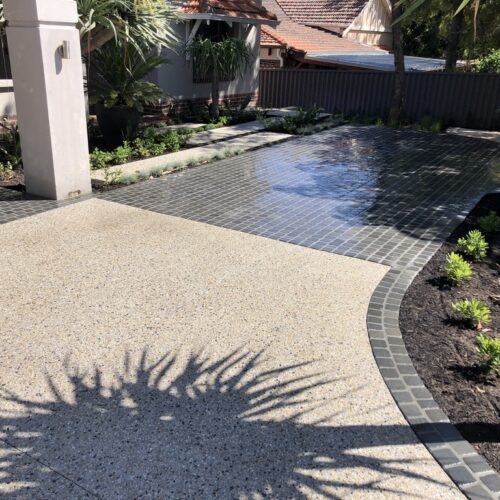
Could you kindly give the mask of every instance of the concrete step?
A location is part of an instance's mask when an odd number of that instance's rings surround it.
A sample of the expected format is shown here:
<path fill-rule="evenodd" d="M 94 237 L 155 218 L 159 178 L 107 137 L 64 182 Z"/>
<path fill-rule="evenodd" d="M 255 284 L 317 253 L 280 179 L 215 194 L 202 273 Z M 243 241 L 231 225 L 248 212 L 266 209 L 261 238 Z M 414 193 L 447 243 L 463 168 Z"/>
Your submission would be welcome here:
<path fill-rule="evenodd" d="M 456 127 L 452 128 L 448 128 L 445 133 L 458 135 L 475 138 L 490 140 L 495 142 L 500 143 L 500 131 L 486 131 L 482 130 L 468 129 Z"/>
<path fill-rule="evenodd" d="M 198 133 L 196 134 L 188 140 L 187 145 L 192 146 L 199 146 L 215 142 L 224 141 L 237 137 L 265 130 L 265 126 L 259 121 L 254 121 L 245 123 L 229 126 Z"/>
<path fill-rule="evenodd" d="M 299 112 L 298 108 L 274 108 L 272 109 L 266 109 L 265 114 L 269 117 L 273 117 L 280 118 L 297 116 Z M 332 117 L 332 113 L 318 113 L 318 121 L 326 120 Z"/>

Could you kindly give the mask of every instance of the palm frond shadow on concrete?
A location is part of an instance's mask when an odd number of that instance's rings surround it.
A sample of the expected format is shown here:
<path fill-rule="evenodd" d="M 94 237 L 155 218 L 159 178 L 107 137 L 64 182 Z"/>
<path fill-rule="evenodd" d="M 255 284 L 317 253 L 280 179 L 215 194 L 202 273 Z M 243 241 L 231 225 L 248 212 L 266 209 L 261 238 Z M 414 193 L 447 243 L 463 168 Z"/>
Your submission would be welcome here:
<path fill-rule="evenodd" d="M 335 402 L 311 401 L 311 392 L 323 384 L 336 383 L 320 375 L 300 376 L 301 364 L 270 369 L 265 367 L 261 356 L 239 350 L 214 361 L 201 354 L 192 354 L 179 370 L 177 356 L 169 354 L 151 363 L 147 351 L 136 361 L 126 354 L 123 367 L 112 384 L 104 384 L 102 372 L 96 368 L 92 374 L 80 372 L 68 363 L 66 367 L 66 383 L 71 387 L 71 398 L 61 391 L 61 383 L 47 376 L 51 394 L 50 401 L 42 402 L 27 400 L 8 392 L 2 392 L 0 403 L 20 408 L 19 414 L 0 417 L 0 490 L 5 496 L 33 498 L 49 494 L 75 497 L 95 495 L 104 498 L 251 498 L 261 496 L 272 498 L 306 498 L 316 495 L 337 499 L 339 489 L 354 491 L 398 492 L 383 484 L 381 479 L 396 475 L 429 481 L 433 480 L 410 470 L 402 460 L 377 458 L 365 450 L 389 444 L 403 445 L 416 443 L 414 435 L 404 425 L 331 427 L 325 420 L 302 422 L 317 404 L 329 404 L 335 412 Z"/>

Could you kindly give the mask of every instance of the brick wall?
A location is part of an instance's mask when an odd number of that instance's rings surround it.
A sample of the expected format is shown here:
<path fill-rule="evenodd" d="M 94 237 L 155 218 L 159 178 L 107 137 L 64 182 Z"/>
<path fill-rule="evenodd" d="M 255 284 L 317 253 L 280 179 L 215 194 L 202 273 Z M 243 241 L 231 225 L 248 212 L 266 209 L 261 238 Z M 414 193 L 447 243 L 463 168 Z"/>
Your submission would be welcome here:
<path fill-rule="evenodd" d="M 178 117 L 186 119 L 191 119 L 201 112 L 207 110 L 208 106 L 211 102 L 211 98 L 200 98 L 196 99 L 174 100 L 169 100 L 156 107 L 149 108 L 145 110 L 147 115 L 159 117 L 160 116 L 173 118 Z M 247 101 L 250 94 L 236 94 L 229 96 L 221 96 L 220 103 L 222 107 L 226 103 L 231 107 L 237 107 Z M 258 94 L 256 93 L 251 95 L 251 99 L 249 105 L 251 107 L 256 106 L 258 101 Z"/>
<path fill-rule="evenodd" d="M 280 66 L 280 61 L 276 60 L 266 60 L 261 58 L 260 63 L 260 68 L 263 69 L 278 69 L 282 66 Z"/>

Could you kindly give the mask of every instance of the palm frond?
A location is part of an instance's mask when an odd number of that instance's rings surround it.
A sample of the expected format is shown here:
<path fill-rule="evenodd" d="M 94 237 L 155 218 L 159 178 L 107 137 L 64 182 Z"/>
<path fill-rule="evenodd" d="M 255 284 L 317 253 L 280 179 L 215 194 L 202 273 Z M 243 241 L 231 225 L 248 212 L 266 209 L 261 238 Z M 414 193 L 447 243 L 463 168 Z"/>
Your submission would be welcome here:
<path fill-rule="evenodd" d="M 91 76 L 88 85 L 89 96 L 92 103 L 103 103 L 106 107 L 123 106 L 134 107 L 141 112 L 144 104 L 152 105 L 157 103 L 164 95 L 163 91 L 155 84 L 146 80 L 147 76 L 157 67 L 168 62 L 165 58 L 157 55 L 140 53 L 131 46 L 126 47 L 112 43 L 104 46 L 94 51 L 90 60 Z"/>

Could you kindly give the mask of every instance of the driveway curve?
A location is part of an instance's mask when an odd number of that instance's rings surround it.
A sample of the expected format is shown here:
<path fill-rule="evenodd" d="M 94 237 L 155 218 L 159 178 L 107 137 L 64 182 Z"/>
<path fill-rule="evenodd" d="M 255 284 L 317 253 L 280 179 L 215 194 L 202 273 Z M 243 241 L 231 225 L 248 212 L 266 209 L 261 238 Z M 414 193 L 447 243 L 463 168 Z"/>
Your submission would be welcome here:
<path fill-rule="evenodd" d="M 0 226 L 0 298 L 3 308 L 0 329 L 0 491 L 4 496 L 38 498 L 57 497 L 150 498 L 322 498 L 458 498 L 462 495 L 416 437 L 397 408 L 374 361 L 367 333 L 366 316 L 371 295 L 389 268 L 383 265 L 338 255 L 101 200 L 93 199 Z"/>

